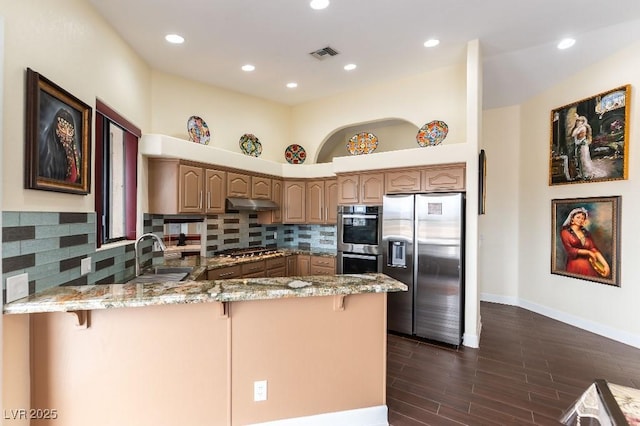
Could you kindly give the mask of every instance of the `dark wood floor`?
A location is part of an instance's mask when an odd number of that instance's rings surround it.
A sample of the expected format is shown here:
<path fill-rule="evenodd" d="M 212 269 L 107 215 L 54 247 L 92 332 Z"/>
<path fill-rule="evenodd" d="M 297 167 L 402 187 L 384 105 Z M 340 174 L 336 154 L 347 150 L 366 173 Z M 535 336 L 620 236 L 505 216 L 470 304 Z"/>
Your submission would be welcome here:
<path fill-rule="evenodd" d="M 551 319 L 518 307 L 481 302 L 482 331 L 479 350 L 462 346 L 458 350 L 391 335 L 388 340 L 387 404 L 389 408 L 389 421 L 392 426 L 435 425 L 559 425 L 557 419 L 596 378 L 635 388 L 640 388 L 640 350 Z"/>

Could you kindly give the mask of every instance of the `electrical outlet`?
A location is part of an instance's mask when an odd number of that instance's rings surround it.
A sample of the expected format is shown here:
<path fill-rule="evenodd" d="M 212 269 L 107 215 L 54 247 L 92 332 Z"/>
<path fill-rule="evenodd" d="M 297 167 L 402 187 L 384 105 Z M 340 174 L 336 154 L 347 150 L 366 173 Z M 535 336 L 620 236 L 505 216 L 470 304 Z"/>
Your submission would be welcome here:
<path fill-rule="evenodd" d="M 158 242 L 156 241 L 154 241 L 153 244 L 152 251 L 156 252 L 161 250 L 161 248 Z"/>
<path fill-rule="evenodd" d="M 5 303 L 9 303 L 15 300 L 28 296 L 29 291 L 28 278 L 28 273 L 24 273 L 19 275 L 13 276 L 6 279 L 6 299 Z"/>
<path fill-rule="evenodd" d="M 91 272 L 92 268 L 92 261 L 91 257 L 87 257 L 81 260 L 81 275 L 85 275 Z"/>
<path fill-rule="evenodd" d="M 277 239 L 277 231 L 274 231 L 274 239 Z"/>
<path fill-rule="evenodd" d="M 267 383 L 266 379 L 261 381 L 255 381 L 254 384 L 254 401 L 257 402 L 262 401 L 266 401 L 267 399 Z"/>

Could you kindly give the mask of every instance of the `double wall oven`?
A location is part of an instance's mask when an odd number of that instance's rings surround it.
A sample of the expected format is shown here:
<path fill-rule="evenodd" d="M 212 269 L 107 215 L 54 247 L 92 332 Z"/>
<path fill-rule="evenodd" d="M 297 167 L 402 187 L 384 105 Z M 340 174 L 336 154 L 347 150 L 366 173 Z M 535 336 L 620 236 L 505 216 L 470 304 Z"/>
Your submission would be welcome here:
<path fill-rule="evenodd" d="M 378 272 L 382 272 L 382 251 L 380 247 L 382 228 L 382 206 L 349 205 L 338 207 L 338 217 L 337 266 L 337 272 L 341 274 L 348 274 Z"/>

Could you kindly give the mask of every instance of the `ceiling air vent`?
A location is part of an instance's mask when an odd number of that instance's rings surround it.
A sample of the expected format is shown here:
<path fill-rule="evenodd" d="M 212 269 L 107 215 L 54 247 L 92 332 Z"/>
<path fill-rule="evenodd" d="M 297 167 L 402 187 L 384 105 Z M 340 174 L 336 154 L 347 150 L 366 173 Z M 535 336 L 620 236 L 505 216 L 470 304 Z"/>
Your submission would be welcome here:
<path fill-rule="evenodd" d="M 337 51 L 330 47 L 327 47 L 320 49 L 310 53 L 312 56 L 319 60 L 323 60 L 327 58 L 332 56 L 336 56 L 338 53 Z"/>

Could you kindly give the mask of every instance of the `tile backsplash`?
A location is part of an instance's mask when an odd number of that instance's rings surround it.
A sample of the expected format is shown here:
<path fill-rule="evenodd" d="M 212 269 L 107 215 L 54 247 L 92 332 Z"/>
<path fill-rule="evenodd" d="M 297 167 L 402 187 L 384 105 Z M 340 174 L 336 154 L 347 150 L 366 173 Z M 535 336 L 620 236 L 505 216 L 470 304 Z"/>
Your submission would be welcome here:
<path fill-rule="evenodd" d="M 135 275 L 135 257 L 133 240 L 129 243 L 96 250 L 96 213 L 38 212 L 3 212 L 2 223 L 2 290 L 6 290 L 6 278 L 23 273 L 29 273 L 29 294 L 48 288 L 63 285 L 80 285 L 124 282 Z M 260 225 L 254 213 L 241 212 L 207 216 L 204 220 L 206 227 L 203 241 L 206 245 L 206 255 L 211 256 L 224 249 L 256 246 L 326 250 L 336 250 L 336 225 Z M 152 232 L 163 238 L 165 218 L 177 219 L 183 216 L 145 215 L 143 219 L 143 233 Z M 152 252 L 152 240 L 148 239 L 139 244 L 142 264 L 162 262 L 162 252 Z M 92 257 L 92 272 L 86 275 L 80 275 L 80 262 L 87 257 Z"/>

